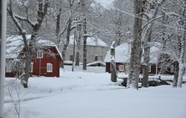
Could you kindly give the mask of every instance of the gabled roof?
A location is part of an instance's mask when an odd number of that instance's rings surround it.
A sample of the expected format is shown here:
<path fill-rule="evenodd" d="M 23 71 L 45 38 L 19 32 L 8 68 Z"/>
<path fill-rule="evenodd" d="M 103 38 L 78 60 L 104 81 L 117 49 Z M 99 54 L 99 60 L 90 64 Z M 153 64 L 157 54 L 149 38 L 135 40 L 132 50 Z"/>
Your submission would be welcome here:
<path fill-rule="evenodd" d="M 122 63 L 129 63 L 130 61 L 131 45 L 130 43 L 124 43 L 116 47 L 115 48 L 115 62 Z M 150 63 L 157 63 L 158 59 L 159 51 L 158 47 L 154 46 L 153 45 L 150 49 Z M 111 62 L 111 58 L 110 51 L 111 50 L 107 51 L 106 58 L 105 56 L 104 62 Z M 141 62 L 143 63 L 143 55 L 142 58 Z"/>
<path fill-rule="evenodd" d="M 97 37 L 87 37 L 87 45 L 92 46 L 97 46 L 108 47 L 108 46 L 104 41 Z M 70 39 L 69 44 L 72 45 L 73 45 L 74 41 L 74 35 L 70 36 Z M 83 41 L 81 41 L 81 45 L 83 45 Z M 75 41 L 75 43 L 76 43 L 76 42 Z"/>
<path fill-rule="evenodd" d="M 24 45 L 23 41 L 22 36 L 18 35 L 12 35 L 14 36 L 10 36 L 7 38 L 6 49 L 6 58 L 17 58 L 20 53 L 22 50 L 24 46 Z M 35 46 L 38 47 L 36 46 L 40 47 L 45 46 L 55 47 L 61 59 L 62 59 L 61 53 L 60 52 L 55 43 L 49 40 L 45 40 L 40 38 L 39 37 Z M 26 35 L 27 39 L 29 40 L 31 36 L 32 35 Z"/>

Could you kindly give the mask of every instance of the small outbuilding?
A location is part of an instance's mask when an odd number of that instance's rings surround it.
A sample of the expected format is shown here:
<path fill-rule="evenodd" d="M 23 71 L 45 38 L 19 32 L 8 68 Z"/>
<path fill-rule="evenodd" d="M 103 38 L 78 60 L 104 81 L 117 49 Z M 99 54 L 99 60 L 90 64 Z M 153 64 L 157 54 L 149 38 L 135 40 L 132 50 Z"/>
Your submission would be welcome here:
<path fill-rule="evenodd" d="M 57 47 L 53 42 L 49 40 L 45 40 L 40 38 L 41 39 L 37 39 L 36 43 L 34 46 L 34 51 L 33 53 L 30 72 L 31 76 L 38 76 L 55 77 L 59 77 L 60 75 L 60 64 L 62 59 L 63 59 Z M 6 77 L 13 77 L 24 72 L 25 51 L 25 49 L 23 44 L 23 40 L 21 36 L 15 35 L 17 36 L 11 36 L 7 38 L 7 43 L 6 48 L 7 46 L 6 53 Z M 27 39 L 29 40 L 30 39 L 30 35 L 27 35 Z"/>
<path fill-rule="evenodd" d="M 116 70 L 119 72 L 127 72 L 129 68 L 130 59 L 131 49 L 131 44 L 129 43 L 124 43 L 116 47 L 115 48 L 115 56 Z M 150 50 L 150 59 L 149 74 L 157 74 L 158 72 L 158 60 L 159 50 L 156 46 L 152 46 Z M 110 63 L 111 59 L 110 50 L 109 51 L 108 50 L 105 58 L 104 61 L 106 64 L 105 71 L 110 73 Z M 143 55 L 141 61 L 141 66 L 140 73 L 142 73 L 142 67 L 144 64 L 143 59 Z"/>

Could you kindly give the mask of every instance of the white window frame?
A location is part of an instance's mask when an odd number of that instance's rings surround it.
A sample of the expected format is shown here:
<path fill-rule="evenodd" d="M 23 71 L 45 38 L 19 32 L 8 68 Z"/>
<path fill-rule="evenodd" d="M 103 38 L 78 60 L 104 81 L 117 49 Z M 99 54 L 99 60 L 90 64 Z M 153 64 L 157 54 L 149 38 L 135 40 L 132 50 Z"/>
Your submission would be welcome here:
<path fill-rule="evenodd" d="M 125 65 L 119 65 L 119 67 L 118 67 L 120 72 L 124 72 L 125 67 L 123 66 Z"/>
<path fill-rule="evenodd" d="M 42 50 L 38 50 L 37 53 L 37 58 L 43 58 L 43 51 Z"/>
<path fill-rule="evenodd" d="M 32 62 L 31 61 L 30 72 L 33 72 L 33 67 L 34 63 Z"/>
<path fill-rule="evenodd" d="M 53 72 L 53 64 L 49 63 L 47 63 L 47 72 Z"/>

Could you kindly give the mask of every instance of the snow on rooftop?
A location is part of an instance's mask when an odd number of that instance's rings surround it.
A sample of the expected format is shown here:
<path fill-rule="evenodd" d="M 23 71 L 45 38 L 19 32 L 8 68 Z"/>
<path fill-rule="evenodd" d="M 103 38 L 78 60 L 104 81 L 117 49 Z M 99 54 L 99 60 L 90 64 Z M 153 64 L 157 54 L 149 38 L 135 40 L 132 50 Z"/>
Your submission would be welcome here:
<path fill-rule="evenodd" d="M 108 46 L 104 41 L 97 37 L 87 37 L 87 45 L 92 46 L 99 46 L 108 47 Z M 72 45 L 74 44 L 74 35 L 73 35 L 69 37 L 71 38 L 70 39 L 69 44 Z M 81 43 L 82 46 L 83 42 L 83 40 Z"/>
<path fill-rule="evenodd" d="M 126 63 L 128 63 L 130 60 L 130 51 L 131 45 L 127 43 L 124 43 L 116 47 L 115 48 L 115 62 Z M 106 58 L 105 56 L 104 62 L 110 62 L 111 60 L 110 50 L 108 52 L 107 50 Z"/>
<path fill-rule="evenodd" d="M 6 51 L 6 58 L 17 58 L 17 57 L 20 53 L 24 46 L 24 42 L 23 41 L 22 36 L 18 35 L 12 35 L 14 36 L 10 36 L 7 38 Z M 57 50 L 61 58 L 62 58 L 61 54 L 57 47 L 55 43 L 49 40 L 41 39 L 43 38 L 38 38 L 37 42 L 35 46 L 37 47 L 46 46 L 51 46 L 56 47 Z M 27 39 L 29 40 L 31 37 L 31 35 L 26 35 Z"/>
<path fill-rule="evenodd" d="M 7 39 L 6 46 L 6 58 L 17 58 L 17 57 L 24 46 L 22 37 L 19 35 L 11 35 L 13 36 L 9 36 Z M 26 35 L 26 36 L 28 40 L 31 36 L 32 35 Z"/>
<path fill-rule="evenodd" d="M 124 43 L 120 45 L 115 48 L 115 62 L 124 63 L 129 63 L 130 61 L 131 45 L 130 43 Z M 156 63 L 158 61 L 158 57 L 159 51 L 158 47 L 154 46 L 152 46 L 150 50 L 150 63 Z M 106 58 L 105 56 L 104 62 L 110 62 L 111 60 L 110 50 L 108 52 L 107 50 Z M 143 56 L 142 58 L 142 64 L 143 62 Z"/>

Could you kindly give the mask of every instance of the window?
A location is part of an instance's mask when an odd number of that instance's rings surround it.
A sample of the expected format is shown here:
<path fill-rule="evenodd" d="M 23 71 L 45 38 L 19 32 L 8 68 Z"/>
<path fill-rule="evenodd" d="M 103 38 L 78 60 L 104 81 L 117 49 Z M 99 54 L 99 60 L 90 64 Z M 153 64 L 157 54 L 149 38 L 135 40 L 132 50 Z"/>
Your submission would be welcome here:
<path fill-rule="evenodd" d="M 53 68 L 53 65 L 51 63 L 47 63 L 47 72 L 52 72 Z"/>
<path fill-rule="evenodd" d="M 98 61 L 98 56 L 95 56 L 95 61 Z"/>
<path fill-rule="evenodd" d="M 37 52 L 37 58 L 43 58 L 43 51 L 39 50 Z"/>
<path fill-rule="evenodd" d="M 33 72 L 33 64 L 35 63 L 31 62 L 30 72 Z"/>
<path fill-rule="evenodd" d="M 119 70 L 120 72 L 124 72 L 124 65 L 119 65 Z"/>

